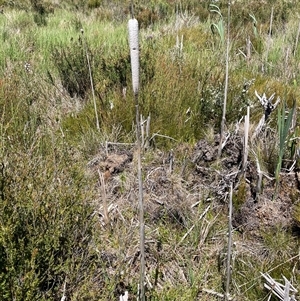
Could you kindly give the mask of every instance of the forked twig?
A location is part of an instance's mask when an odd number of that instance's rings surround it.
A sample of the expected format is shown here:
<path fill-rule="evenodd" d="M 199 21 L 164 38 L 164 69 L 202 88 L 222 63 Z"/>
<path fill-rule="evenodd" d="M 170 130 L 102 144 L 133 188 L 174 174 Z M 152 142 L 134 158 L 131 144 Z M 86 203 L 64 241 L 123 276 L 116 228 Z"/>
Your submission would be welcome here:
<path fill-rule="evenodd" d="M 293 285 L 288 281 L 286 277 L 283 276 L 283 277 L 285 284 L 283 285 L 280 283 L 276 281 L 267 273 L 261 273 L 261 276 L 265 279 L 267 283 L 264 284 L 264 287 L 268 289 L 270 291 L 277 297 L 281 300 L 284 301 L 296 301 L 295 296 L 297 292 L 297 291 Z"/>
<path fill-rule="evenodd" d="M 268 99 L 265 93 L 264 92 L 262 96 L 261 97 L 255 89 L 255 94 L 256 96 L 259 100 L 264 109 L 264 113 L 257 126 L 252 137 L 252 139 L 255 139 L 261 131 L 266 122 L 270 115 L 276 108 L 280 101 L 280 97 L 278 97 L 275 103 L 272 102 L 275 96 L 275 93 L 273 93 Z"/>

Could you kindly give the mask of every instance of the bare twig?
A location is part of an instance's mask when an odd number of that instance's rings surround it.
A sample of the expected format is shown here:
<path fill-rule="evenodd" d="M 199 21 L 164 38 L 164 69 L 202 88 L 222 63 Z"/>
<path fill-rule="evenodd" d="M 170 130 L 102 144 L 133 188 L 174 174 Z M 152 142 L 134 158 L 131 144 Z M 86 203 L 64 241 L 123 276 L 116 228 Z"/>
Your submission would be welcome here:
<path fill-rule="evenodd" d="M 63 290 L 63 295 L 60 301 L 66 301 L 67 299 L 66 294 L 65 296 L 66 290 L 66 281 L 65 279 Z"/>
<path fill-rule="evenodd" d="M 141 145 L 141 149 L 145 151 L 149 146 L 149 141 L 150 123 L 150 115 L 149 115 L 146 120 L 141 114 L 140 120 L 141 128 L 141 140 L 142 138 Z"/>
<path fill-rule="evenodd" d="M 169 159 L 168 157 L 169 165 L 169 173 L 171 174 L 173 170 L 174 162 L 174 153 L 172 148 L 169 153 Z"/>
<path fill-rule="evenodd" d="M 225 295 L 225 299 L 226 301 L 230 300 L 230 287 L 232 267 L 231 264 L 232 253 L 231 255 L 232 249 L 232 202 L 233 186 L 231 182 L 230 188 L 229 207 L 228 227 L 228 246 L 227 255 L 226 274 L 226 280 Z"/>
<path fill-rule="evenodd" d="M 231 136 L 229 132 L 224 139 L 224 140 L 221 146 L 221 151 L 226 145 L 226 144 L 230 137 Z"/>
<path fill-rule="evenodd" d="M 146 129 L 146 136 L 144 148 L 145 150 L 148 149 L 149 145 L 150 131 L 150 123 L 151 119 L 150 114 L 147 118 Z"/>
<path fill-rule="evenodd" d="M 131 61 L 132 84 L 134 95 L 134 99 L 136 111 L 136 129 L 137 149 L 138 167 L 137 174 L 138 172 L 139 200 L 139 213 L 140 235 L 140 278 L 139 289 L 138 293 L 140 301 L 145 301 L 145 234 L 144 215 L 143 192 L 142 168 L 141 149 L 141 128 L 139 108 L 139 101 L 138 97 L 139 87 L 139 43 L 138 34 L 139 36 L 138 21 L 132 17 L 128 22 L 129 34 L 130 53 Z M 132 3 L 132 15 L 133 17 L 133 1 Z"/>
<path fill-rule="evenodd" d="M 228 11 L 227 30 L 227 36 L 226 55 L 226 62 L 225 81 L 224 95 L 223 110 L 220 133 L 220 141 L 218 151 L 218 159 L 220 159 L 222 151 L 222 144 L 226 119 L 227 96 L 228 92 L 228 88 L 229 70 L 229 58 L 230 38 L 230 14 L 231 0 L 229 0 L 228 5 Z"/>
<path fill-rule="evenodd" d="M 106 191 L 105 183 L 103 175 L 98 168 L 97 172 L 98 170 L 99 179 L 101 190 L 103 205 L 103 209 L 104 223 L 109 226 L 110 224 L 108 210 L 107 198 Z"/>
<path fill-rule="evenodd" d="M 202 291 L 209 294 L 216 296 L 223 299 L 224 298 L 224 294 L 220 293 L 210 289 L 203 288 Z M 233 297 L 229 297 L 228 300 L 229 301 L 233 300 Z"/>
<path fill-rule="evenodd" d="M 265 63 L 269 62 L 268 61 L 268 58 L 270 47 L 271 42 L 272 30 L 273 19 L 274 7 L 272 6 L 271 10 L 270 23 L 268 37 L 267 48 L 265 56 Z M 264 66 L 263 67 L 264 69 Z"/>
<path fill-rule="evenodd" d="M 272 102 L 275 96 L 275 93 L 274 93 L 268 98 L 267 98 L 265 93 L 261 96 L 258 94 L 256 90 L 255 89 L 255 94 L 257 98 L 258 98 L 264 109 L 264 113 L 257 126 L 255 130 L 253 136 L 252 134 L 252 139 L 255 139 L 261 131 L 271 113 L 273 112 L 279 103 L 280 101 L 280 97 L 278 97 L 275 103 Z"/>
<path fill-rule="evenodd" d="M 257 156 L 256 157 L 257 172 L 258 174 L 258 180 L 256 188 L 256 192 L 258 196 L 261 193 L 262 181 L 263 174 L 261 170 L 259 160 Z"/>
<path fill-rule="evenodd" d="M 156 133 L 155 134 L 154 133 L 150 139 L 151 140 L 153 140 L 156 136 L 168 139 L 175 141 L 177 141 L 177 140 L 169 136 L 164 135 Z"/>
<path fill-rule="evenodd" d="M 189 234 L 194 228 L 196 224 L 195 224 L 193 225 L 192 225 L 182 238 L 177 245 L 176 248 L 182 243 Z M 207 213 L 210 208 L 210 205 L 209 205 L 200 216 L 197 222 L 199 222 Z"/>
<path fill-rule="evenodd" d="M 96 101 L 94 87 L 92 75 L 90 61 L 88 53 L 87 45 L 86 44 L 84 36 L 83 39 L 83 44 L 85 49 L 88 66 L 90 81 L 92 92 L 94 108 L 96 121 L 96 126 L 98 131 L 100 131 L 100 127 L 98 114 Z M 82 36 L 84 32 L 82 28 L 81 30 Z"/>
<path fill-rule="evenodd" d="M 145 122 L 143 118 L 143 116 L 141 113 L 140 118 L 141 134 L 141 145 L 142 149 L 143 149 L 145 142 L 145 133 L 144 124 Z"/>
<path fill-rule="evenodd" d="M 244 150 L 243 167 L 243 173 L 245 173 L 247 165 L 248 153 L 248 137 L 249 133 L 250 115 L 250 108 L 248 105 L 247 110 L 247 115 L 245 116 L 244 131 Z"/>
<path fill-rule="evenodd" d="M 297 33 L 296 38 L 294 49 L 293 55 L 296 56 L 297 49 L 299 40 L 300 32 L 300 20 L 299 22 L 298 29 Z"/>
<path fill-rule="evenodd" d="M 122 301 L 128 301 L 128 296 L 129 298 L 128 291 L 125 291 L 124 295 L 120 295 L 119 300 Z"/>
<path fill-rule="evenodd" d="M 267 283 L 264 284 L 264 287 L 271 291 L 278 298 L 283 301 L 296 301 L 295 296 L 297 292 L 297 291 L 291 283 L 283 275 L 283 277 L 285 284 L 283 285 L 280 283 L 276 281 L 267 273 L 261 273 L 261 276 L 265 279 Z M 290 293 L 292 294 L 290 298 Z"/>
<path fill-rule="evenodd" d="M 246 56 L 247 62 L 249 65 L 249 62 L 251 58 L 251 43 L 250 36 L 247 36 L 246 41 Z"/>
<path fill-rule="evenodd" d="M 144 215 L 143 192 L 142 170 L 141 155 L 141 143 L 140 138 L 141 132 L 139 118 L 139 112 L 138 95 L 136 92 L 135 96 L 136 112 L 136 127 L 137 145 L 138 167 L 138 171 L 139 193 L 139 211 L 140 233 L 140 252 L 141 256 L 140 279 L 140 292 L 139 296 L 141 301 L 145 301 L 145 236 Z"/>

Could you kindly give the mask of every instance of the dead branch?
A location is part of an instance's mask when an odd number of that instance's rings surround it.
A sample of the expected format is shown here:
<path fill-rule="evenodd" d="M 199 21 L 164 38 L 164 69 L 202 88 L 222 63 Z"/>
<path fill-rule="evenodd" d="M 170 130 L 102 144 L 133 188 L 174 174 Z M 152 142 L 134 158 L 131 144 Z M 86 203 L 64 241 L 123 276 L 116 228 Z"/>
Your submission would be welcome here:
<path fill-rule="evenodd" d="M 275 94 L 274 92 L 269 98 L 267 98 L 265 93 L 261 96 L 258 94 L 256 90 L 255 89 L 255 94 L 256 96 L 259 100 L 264 109 L 264 113 L 257 126 L 252 137 L 252 139 L 254 139 L 258 136 L 265 124 L 270 115 L 276 108 L 280 101 L 280 97 L 278 97 L 275 103 L 272 102 L 274 98 Z"/>

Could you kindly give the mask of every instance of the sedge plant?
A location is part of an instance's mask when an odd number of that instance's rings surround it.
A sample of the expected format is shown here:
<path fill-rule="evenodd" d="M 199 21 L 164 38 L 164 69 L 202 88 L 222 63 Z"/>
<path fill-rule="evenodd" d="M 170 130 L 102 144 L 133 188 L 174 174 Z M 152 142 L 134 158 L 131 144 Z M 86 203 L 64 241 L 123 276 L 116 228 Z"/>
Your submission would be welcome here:
<path fill-rule="evenodd" d="M 130 56 L 131 60 L 132 82 L 133 91 L 136 110 L 136 128 L 137 146 L 138 168 L 139 195 L 139 212 L 140 234 L 140 285 L 138 295 L 139 295 L 138 300 L 145 301 L 145 285 L 144 287 L 145 279 L 145 241 L 144 218 L 143 191 L 142 173 L 141 154 L 141 127 L 139 117 L 139 103 L 138 99 L 139 85 L 139 44 L 138 33 L 139 35 L 138 21 L 134 18 L 132 12 L 132 18 L 128 22 L 129 36 Z"/>

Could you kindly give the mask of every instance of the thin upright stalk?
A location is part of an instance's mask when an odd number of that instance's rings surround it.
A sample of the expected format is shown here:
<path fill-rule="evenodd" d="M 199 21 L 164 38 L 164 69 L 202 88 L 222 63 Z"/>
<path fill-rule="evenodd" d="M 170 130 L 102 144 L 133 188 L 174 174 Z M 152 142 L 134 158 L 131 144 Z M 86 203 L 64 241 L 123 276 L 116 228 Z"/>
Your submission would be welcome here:
<path fill-rule="evenodd" d="M 135 18 L 134 17 L 134 7 L 133 0 L 131 0 L 131 19 Z"/>
<path fill-rule="evenodd" d="M 83 42 L 86 54 L 86 57 L 88 66 L 90 81 L 92 92 L 93 102 L 95 114 L 96 122 L 96 126 L 98 131 L 100 131 L 100 127 L 98 115 L 96 102 L 95 95 L 94 86 L 93 82 L 91 69 L 89 55 L 88 56 L 88 51 L 86 43 L 84 37 L 83 38 Z M 82 28 L 81 30 L 82 36 L 84 32 Z"/>
<path fill-rule="evenodd" d="M 248 105 L 247 110 L 247 115 L 245 116 L 244 129 L 244 148 L 243 165 L 243 171 L 245 177 L 246 168 L 247 166 L 248 152 L 248 142 L 250 118 L 250 108 Z"/>
<path fill-rule="evenodd" d="M 223 111 L 221 123 L 220 136 L 220 140 L 218 152 L 218 159 L 221 157 L 223 140 L 224 135 L 224 131 L 226 119 L 226 113 L 227 101 L 228 89 L 229 69 L 229 59 L 230 39 L 230 14 L 231 4 L 231 0 L 229 0 L 228 4 L 227 33 L 227 37 L 226 54 L 226 58 L 225 83 L 224 94 Z"/>
<path fill-rule="evenodd" d="M 136 110 L 136 131 L 137 147 L 138 169 L 139 196 L 139 213 L 140 235 L 140 282 L 138 296 L 138 301 L 145 301 L 145 236 L 144 215 L 143 192 L 142 170 L 141 149 L 141 126 L 139 108 L 139 101 L 138 97 L 139 87 L 139 39 L 138 20 L 132 18 L 128 21 L 129 35 L 130 54 L 131 60 L 132 82 L 133 91 L 134 95 L 134 99 Z M 133 1 L 132 4 L 132 16 L 133 18 Z"/>
<path fill-rule="evenodd" d="M 110 228 L 110 223 L 108 211 L 108 205 L 106 192 L 105 181 L 103 175 L 98 168 L 99 183 L 101 188 L 101 193 L 103 205 L 103 212 L 104 222 L 107 227 Z"/>
<path fill-rule="evenodd" d="M 232 184 L 231 182 L 230 189 L 229 208 L 228 227 L 228 242 L 227 259 L 226 270 L 227 268 L 226 275 L 226 284 L 225 301 L 231 300 L 230 299 L 230 288 L 231 276 L 231 272 L 232 266 L 231 268 L 232 248 L 232 199 L 233 189 Z"/>
<path fill-rule="evenodd" d="M 300 32 L 300 20 L 299 22 L 298 29 L 297 33 L 296 38 L 294 49 L 293 55 L 296 56 L 297 49 L 299 40 Z"/>
<path fill-rule="evenodd" d="M 141 153 L 141 126 L 139 118 L 139 111 L 138 94 L 136 93 L 134 97 L 135 98 L 136 116 L 136 127 L 137 147 L 138 169 L 139 194 L 139 212 L 140 234 L 140 282 L 139 301 L 145 301 L 145 244 L 145 236 L 144 215 L 143 192 L 142 170 Z"/>
<path fill-rule="evenodd" d="M 269 32 L 268 37 L 267 48 L 266 52 L 265 63 L 269 62 L 268 61 L 268 57 L 271 44 L 272 29 L 273 21 L 274 8 L 272 5 L 271 12 L 270 21 Z"/>

